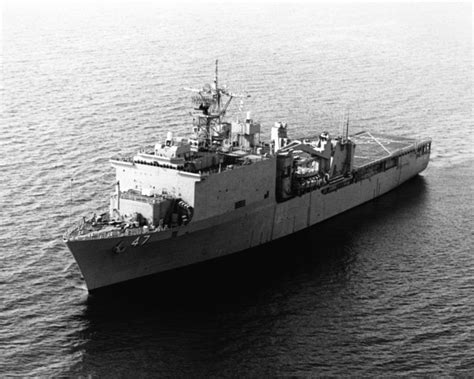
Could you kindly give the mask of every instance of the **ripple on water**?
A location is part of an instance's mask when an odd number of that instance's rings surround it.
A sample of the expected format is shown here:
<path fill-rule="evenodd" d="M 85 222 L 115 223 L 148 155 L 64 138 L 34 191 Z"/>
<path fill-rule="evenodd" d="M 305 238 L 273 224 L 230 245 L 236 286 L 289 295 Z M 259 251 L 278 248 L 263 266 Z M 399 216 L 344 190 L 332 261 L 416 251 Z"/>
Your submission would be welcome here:
<path fill-rule="evenodd" d="M 430 4 L 368 5 L 217 4 L 206 8 L 206 19 L 200 6 L 189 5 L 185 8 L 148 3 L 108 5 L 67 4 L 61 7 L 34 4 L 21 10 L 11 3 L 6 8 L 4 22 L 3 112 L 1 116 L 0 199 L 0 305 L 2 374 L 25 376 L 128 376 L 158 372 L 165 376 L 310 376 L 453 375 L 474 373 L 472 332 L 473 273 L 472 240 L 472 122 L 472 52 L 471 21 L 465 5 Z M 424 174 L 389 194 L 275 246 L 262 249 L 259 254 L 210 264 L 207 268 L 157 279 L 135 290 L 114 292 L 105 297 L 89 297 L 78 267 L 60 238 L 70 221 L 105 205 L 115 177 L 107 159 L 118 153 L 132 154 L 141 146 L 156 143 L 170 127 L 177 135 L 189 130 L 189 99 L 181 88 L 213 81 L 214 59 L 220 58 L 221 83 L 252 96 L 244 101 L 241 118 L 248 109 L 262 125 L 262 137 L 267 138 L 274 121 L 288 121 L 291 135 L 313 135 L 324 129 L 337 134 L 345 111 L 349 111 L 351 128 L 433 139 L 431 162 Z M 240 105 L 236 101 L 229 110 L 236 113 Z"/>

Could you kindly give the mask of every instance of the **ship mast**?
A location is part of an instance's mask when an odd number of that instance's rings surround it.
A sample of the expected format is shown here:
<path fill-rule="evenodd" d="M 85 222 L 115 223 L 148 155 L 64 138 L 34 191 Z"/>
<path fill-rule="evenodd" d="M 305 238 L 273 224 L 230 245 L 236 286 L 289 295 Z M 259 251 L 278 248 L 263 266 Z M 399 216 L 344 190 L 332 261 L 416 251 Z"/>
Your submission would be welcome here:
<path fill-rule="evenodd" d="M 349 126 L 349 107 L 347 110 L 346 130 L 346 138 L 344 139 L 348 140 Z"/>
<path fill-rule="evenodd" d="M 219 115 L 219 119 L 220 117 L 220 99 L 221 95 L 220 94 L 220 90 L 218 86 L 218 59 L 216 59 L 215 78 L 214 83 L 215 81 L 215 87 L 217 95 L 217 112 Z"/>
<path fill-rule="evenodd" d="M 198 130 L 204 132 L 205 137 L 204 138 L 211 147 L 214 133 L 221 134 L 220 126 L 222 123 L 227 110 L 233 98 L 237 97 L 240 98 L 251 97 L 248 95 L 236 94 L 228 91 L 226 87 L 227 86 L 219 87 L 218 73 L 218 59 L 215 60 L 215 71 L 214 86 L 208 84 L 200 89 L 196 89 L 187 87 L 183 89 L 199 94 L 193 98 L 193 102 L 199 106 L 194 110 L 202 112 L 196 115 L 195 124 L 197 126 Z M 224 105 L 222 103 L 222 97 L 224 95 L 228 97 Z"/>

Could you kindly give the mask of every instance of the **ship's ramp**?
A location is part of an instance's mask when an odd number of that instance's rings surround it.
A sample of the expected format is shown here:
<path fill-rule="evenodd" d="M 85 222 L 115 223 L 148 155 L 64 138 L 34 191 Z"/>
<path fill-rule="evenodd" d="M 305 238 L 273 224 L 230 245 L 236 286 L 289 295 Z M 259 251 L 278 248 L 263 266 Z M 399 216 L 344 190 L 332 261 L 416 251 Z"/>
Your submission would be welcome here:
<path fill-rule="evenodd" d="M 401 150 L 410 146 L 415 145 L 416 141 L 417 140 L 403 137 L 378 134 L 365 131 L 351 136 L 351 140 L 356 143 L 354 162 L 354 167 L 357 168 L 361 167 L 388 156 L 397 151 Z"/>

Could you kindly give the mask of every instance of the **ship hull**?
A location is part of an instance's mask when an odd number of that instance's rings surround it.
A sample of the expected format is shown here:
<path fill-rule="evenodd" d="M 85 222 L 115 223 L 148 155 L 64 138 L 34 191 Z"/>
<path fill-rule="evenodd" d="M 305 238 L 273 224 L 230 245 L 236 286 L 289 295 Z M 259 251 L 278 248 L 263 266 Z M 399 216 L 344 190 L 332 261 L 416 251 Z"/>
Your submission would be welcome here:
<path fill-rule="evenodd" d="M 182 227 L 157 233 L 95 239 L 84 239 L 70 240 L 66 242 L 80 268 L 89 291 L 134 279 L 213 259 L 238 252 L 270 242 L 311 226 L 380 196 L 396 187 L 426 169 L 430 156 L 412 154 L 401 156 L 397 165 L 389 169 L 361 179 L 353 179 L 334 185 L 312 191 L 279 203 L 267 199 L 222 215 L 204 220 L 194 222 Z"/>

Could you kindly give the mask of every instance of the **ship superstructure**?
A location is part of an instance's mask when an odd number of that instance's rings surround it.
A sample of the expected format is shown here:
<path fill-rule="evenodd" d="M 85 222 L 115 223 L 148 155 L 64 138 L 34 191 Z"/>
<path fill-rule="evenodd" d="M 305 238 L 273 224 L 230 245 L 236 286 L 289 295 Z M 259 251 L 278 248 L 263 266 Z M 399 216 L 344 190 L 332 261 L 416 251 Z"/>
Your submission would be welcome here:
<path fill-rule="evenodd" d="M 387 192 L 426 168 L 431 148 L 431 139 L 419 141 L 402 137 L 386 136 L 365 132 L 349 136 L 348 123 L 345 134 L 334 138 L 326 132 L 304 139 L 289 139 L 287 123 L 278 122 L 272 127 L 270 142 L 261 140 L 261 125 L 251 118 L 249 112 L 243 121 L 228 121 L 225 116 L 231 99 L 249 96 L 230 92 L 226 87 L 219 87 L 217 60 L 214 84 L 198 89 L 187 89 L 193 92 L 194 110 L 192 132 L 189 136 L 176 136 L 168 131 L 165 140 L 142 150 L 132 157 L 115 157 L 110 160 L 116 171 L 116 187 L 110 198 L 109 211 L 82 221 L 66 234 L 65 239 L 81 270 L 89 290 L 180 267 L 244 250 L 280 238 L 317 223 Z"/>

